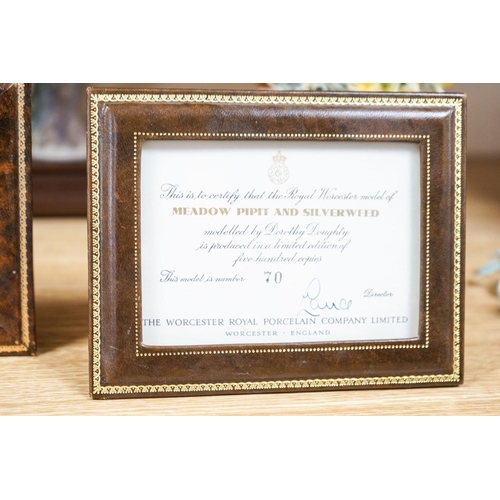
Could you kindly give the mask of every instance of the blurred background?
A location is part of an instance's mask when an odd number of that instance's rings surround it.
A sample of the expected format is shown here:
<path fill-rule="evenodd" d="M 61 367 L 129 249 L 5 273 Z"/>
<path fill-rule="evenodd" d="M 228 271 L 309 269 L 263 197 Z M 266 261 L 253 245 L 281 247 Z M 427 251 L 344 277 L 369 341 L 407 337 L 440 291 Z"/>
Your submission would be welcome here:
<path fill-rule="evenodd" d="M 88 83 L 56 84 L 34 84 L 32 109 L 33 119 L 33 198 L 34 216 L 65 216 L 86 215 L 86 87 L 91 86 L 118 87 L 216 89 L 252 90 L 270 88 L 297 88 L 305 84 L 226 83 L 142 84 L 104 84 Z M 469 165 L 491 163 L 500 158 L 500 83 L 454 83 L 444 85 L 445 92 L 462 92 L 467 94 L 467 159 Z M 341 90 L 352 88 L 364 90 L 442 90 L 441 84 L 311 84 L 315 86 L 326 86 L 330 89 Z"/>

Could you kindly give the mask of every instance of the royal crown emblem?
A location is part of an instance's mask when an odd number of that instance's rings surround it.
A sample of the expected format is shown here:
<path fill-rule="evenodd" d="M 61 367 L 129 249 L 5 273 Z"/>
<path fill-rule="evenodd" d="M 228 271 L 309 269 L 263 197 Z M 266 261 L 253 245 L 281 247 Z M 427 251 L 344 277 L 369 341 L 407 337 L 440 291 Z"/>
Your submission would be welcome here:
<path fill-rule="evenodd" d="M 273 156 L 273 163 L 269 169 L 268 172 L 269 179 L 276 184 L 281 184 L 285 183 L 288 179 L 290 175 L 289 168 L 284 164 L 287 158 L 278 151 L 277 155 Z"/>

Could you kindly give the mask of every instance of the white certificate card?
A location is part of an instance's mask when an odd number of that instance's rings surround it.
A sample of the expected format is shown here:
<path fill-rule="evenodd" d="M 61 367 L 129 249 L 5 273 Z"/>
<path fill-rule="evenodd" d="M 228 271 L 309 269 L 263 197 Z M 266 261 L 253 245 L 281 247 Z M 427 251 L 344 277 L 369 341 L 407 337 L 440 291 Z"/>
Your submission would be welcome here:
<path fill-rule="evenodd" d="M 189 346 L 387 340 L 418 338 L 420 284 L 421 198 L 419 145 L 415 143 L 388 143 L 316 141 L 240 141 L 189 140 L 156 141 L 143 142 L 141 157 L 140 196 L 142 319 L 142 344 L 153 346 Z"/>

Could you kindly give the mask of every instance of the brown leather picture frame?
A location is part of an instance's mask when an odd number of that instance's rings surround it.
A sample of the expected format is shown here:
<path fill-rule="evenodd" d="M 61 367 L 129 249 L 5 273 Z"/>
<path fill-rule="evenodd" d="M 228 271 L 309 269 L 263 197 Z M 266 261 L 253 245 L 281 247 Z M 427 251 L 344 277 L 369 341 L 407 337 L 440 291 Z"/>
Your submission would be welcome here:
<path fill-rule="evenodd" d="M 30 355 L 35 353 L 32 250 L 32 205 L 31 174 L 31 86 L 27 84 L 14 84 L 2 83 L 0 87 L 0 273 L 1 280 L 0 295 L 0 355 Z"/>
<path fill-rule="evenodd" d="M 237 91 L 184 91 L 90 88 L 88 93 L 88 182 L 90 338 L 90 394 L 95 399 L 246 393 L 439 386 L 454 386 L 463 382 L 463 335 L 465 195 L 465 96 L 460 94 L 418 94 Z M 420 240 L 417 319 L 418 335 L 412 339 L 273 343 L 152 346 L 143 342 L 141 304 L 141 153 L 145 140 L 215 141 L 219 144 L 229 141 L 339 141 L 354 144 L 415 144 L 419 153 L 420 202 L 418 215 Z M 328 170 L 324 170 L 324 183 L 328 182 Z"/>

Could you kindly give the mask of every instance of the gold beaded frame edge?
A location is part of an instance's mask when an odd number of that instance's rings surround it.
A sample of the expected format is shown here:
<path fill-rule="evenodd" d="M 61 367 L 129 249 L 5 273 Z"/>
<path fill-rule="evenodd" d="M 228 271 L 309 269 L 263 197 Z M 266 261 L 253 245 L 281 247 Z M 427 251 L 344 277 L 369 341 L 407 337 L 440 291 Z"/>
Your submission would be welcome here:
<path fill-rule="evenodd" d="M 134 139 L 134 226 L 134 239 L 136 243 L 134 251 L 135 281 L 135 298 L 139 298 L 139 260 L 138 255 L 139 227 L 138 212 L 139 214 L 138 183 L 137 174 L 139 170 L 138 160 L 140 152 L 138 148 L 138 137 L 153 138 L 167 137 L 173 139 L 187 137 L 193 139 L 200 137 L 205 139 L 225 137 L 230 137 L 235 139 L 246 138 L 277 139 L 333 139 L 340 140 L 344 139 L 369 140 L 373 139 L 394 140 L 425 140 L 425 155 L 426 175 L 425 188 L 426 192 L 425 201 L 426 224 L 425 271 L 425 322 L 423 343 L 397 343 L 385 344 L 381 342 L 376 344 L 349 346 L 319 347 L 254 348 L 235 349 L 225 348 L 212 350 L 208 349 L 183 351 L 176 350 L 148 352 L 140 352 L 140 319 L 137 299 L 135 303 L 135 343 L 136 355 L 145 357 L 187 355 L 254 354 L 292 352 L 319 352 L 372 350 L 391 349 L 410 349 L 429 348 L 429 285 L 430 217 L 430 135 L 370 134 L 284 134 L 205 133 L 160 133 L 134 132 Z"/>
<path fill-rule="evenodd" d="M 461 308 L 462 236 L 463 176 L 462 139 L 463 125 L 462 121 L 464 100 L 458 97 L 415 97 L 411 96 L 391 97 L 378 96 L 372 97 L 342 96 L 330 97 L 320 96 L 278 95 L 268 94 L 264 95 L 184 94 L 170 94 L 140 93 L 134 94 L 104 93 L 91 93 L 89 118 L 90 134 L 89 148 L 90 162 L 90 179 L 89 242 L 91 246 L 91 323 L 92 395 L 103 395 L 173 393 L 190 393 L 270 390 L 372 386 L 435 384 L 458 384 L 461 379 Z M 171 102 L 186 102 L 254 104 L 288 104 L 372 106 L 452 106 L 454 110 L 454 158 L 453 285 L 453 372 L 448 374 L 409 375 L 392 376 L 247 382 L 232 382 L 189 384 L 136 385 L 101 385 L 100 366 L 101 362 L 100 341 L 100 199 L 98 106 L 100 102 L 139 102 L 148 103 Z M 429 341 L 428 308 L 429 259 L 430 179 L 430 137 L 417 135 L 412 137 L 426 140 L 426 243 L 425 247 L 426 287 L 425 309 L 426 313 L 425 344 L 399 344 L 398 348 L 428 347 Z M 196 351 L 196 354 L 230 354 L 238 352 L 252 353 L 271 352 L 313 351 L 360 350 L 366 346 L 349 346 L 343 347 L 224 350 L 210 350 Z M 260 137 L 301 138 L 303 134 L 256 134 Z M 331 134 L 332 138 L 370 139 L 377 136 Z M 137 167 L 137 137 L 145 133 L 134 132 L 134 167 Z M 171 136 L 200 136 L 217 138 L 218 134 L 180 134 L 172 133 Z M 395 346 L 387 344 L 366 347 L 384 349 Z M 136 330 L 136 356 L 142 355 L 138 350 L 138 338 Z M 231 136 L 252 137 L 252 134 L 230 134 Z M 383 136 L 382 138 L 403 138 L 408 136 Z M 136 248 L 134 259 L 137 268 L 138 256 Z M 134 204 L 137 213 L 138 201 L 136 197 Z M 137 238 L 137 216 L 134 232 Z M 136 324 L 138 312 L 136 300 Z M 191 352 L 176 353 L 184 355 Z"/>
<path fill-rule="evenodd" d="M 29 351 L 30 347 L 29 289 L 28 268 L 29 263 L 28 252 L 28 238 L 27 233 L 28 223 L 27 203 L 28 195 L 27 190 L 28 180 L 27 175 L 26 138 L 25 101 L 26 97 L 25 90 L 25 84 L 21 83 L 17 85 L 17 112 L 18 116 L 17 123 L 17 143 L 18 169 L 19 223 L 20 261 L 20 290 L 21 296 L 20 300 L 21 312 L 21 343 L 18 345 L 0 346 L 0 352 L 5 353 L 23 353 Z"/>

